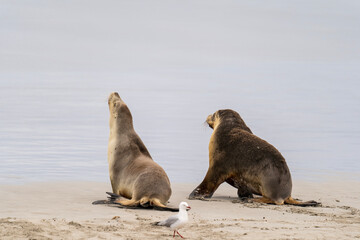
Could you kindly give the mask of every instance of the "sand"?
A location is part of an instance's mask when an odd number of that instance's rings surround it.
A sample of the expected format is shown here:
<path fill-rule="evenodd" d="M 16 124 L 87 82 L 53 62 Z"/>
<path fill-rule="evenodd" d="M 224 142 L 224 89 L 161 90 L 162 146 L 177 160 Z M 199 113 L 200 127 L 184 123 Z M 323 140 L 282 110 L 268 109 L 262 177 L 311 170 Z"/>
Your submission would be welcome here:
<path fill-rule="evenodd" d="M 353 239 L 360 238 L 360 190 L 358 182 L 298 182 L 294 181 L 293 197 L 305 200 L 314 200 L 322 202 L 322 207 L 309 207 L 305 208 L 286 205 L 280 206 L 238 202 L 235 189 L 223 183 L 218 190 L 211 201 L 187 200 L 187 196 L 197 184 L 172 184 L 173 194 L 169 202 L 169 206 L 177 206 L 180 201 L 187 201 L 192 208 L 189 212 L 190 220 L 187 226 L 179 231 L 186 239 Z M 162 220 L 175 213 L 150 210 L 133 210 L 90 204 L 93 200 L 105 199 L 105 191 L 110 191 L 110 184 L 94 182 L 50 182 L 46 183 L 32 183 L 21 185 L 0 185 L 0 239 L 172 239 L 172 231 L 165 227 L 155 227 L 150 224 L 156 221 Z"/>

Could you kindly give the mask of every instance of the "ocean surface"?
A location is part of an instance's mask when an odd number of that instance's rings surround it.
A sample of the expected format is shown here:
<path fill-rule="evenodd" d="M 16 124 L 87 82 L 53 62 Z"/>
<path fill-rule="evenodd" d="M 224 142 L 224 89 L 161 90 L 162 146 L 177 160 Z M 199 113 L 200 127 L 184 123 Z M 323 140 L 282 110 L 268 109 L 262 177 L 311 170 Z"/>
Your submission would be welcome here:
<path fill-rule="evenodd" d="M 360 181 L 360 6 L 359 1 L 271 1 L 247 1 L 156 1 L 91 1 L 41 1 L 25 3 L 21 1 L 4 1 L 0 8 L 0 166 L 0 184 L 24 183 L 38 181 L 108 181 L 107 148 L 109 132 L 107 97 L 112 92 L 118 92 L 132 112 L 135 129 L 147 147 L 154 160 L 164 168 L 172 182 L 201 182 L 208 168 L 208 144 L 212 130 L 204 124 L 206 117 L 219 109 L 229 108 L 238 112 L 253 132 L 276 147 L 286 159 L 294 180 L 318 181 L 343 178 Z"/>

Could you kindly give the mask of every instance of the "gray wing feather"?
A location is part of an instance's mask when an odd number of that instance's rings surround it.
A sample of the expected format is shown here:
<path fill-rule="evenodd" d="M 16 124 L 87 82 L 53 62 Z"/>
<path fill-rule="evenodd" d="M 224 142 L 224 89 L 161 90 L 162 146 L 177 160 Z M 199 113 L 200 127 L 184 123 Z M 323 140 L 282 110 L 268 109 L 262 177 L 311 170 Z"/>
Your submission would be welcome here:
<path fill-rule="evenodd" d="M 175 216 L 172 216 L 165 220 L 158 223 L 158 225 L 162 226 L 166 226 L 169 227 L 174 223 L 179 220 L 178 216 L 177 215 L 173 215 Z"/>

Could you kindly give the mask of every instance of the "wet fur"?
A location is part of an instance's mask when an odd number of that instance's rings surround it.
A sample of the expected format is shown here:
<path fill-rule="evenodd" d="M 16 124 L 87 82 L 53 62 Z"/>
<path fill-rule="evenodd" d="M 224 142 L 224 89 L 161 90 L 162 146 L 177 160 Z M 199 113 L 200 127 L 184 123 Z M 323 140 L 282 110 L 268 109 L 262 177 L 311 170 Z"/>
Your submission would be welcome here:
<path fill-rule="evenodd" d="M 261 200 L 257 199 L 256 201 L 265 203 L 302 205 L 311 206 L 316 205 L 314 201 L 303 203 L 295 200 L 291 198 L 292 183 L 290 172 L 284 158 L 275 147 L 253 134 L 242 119 L 238 113 L 229 109 L 216 111 L 213 115 L 208 116 L 207 122 L 214 130 L 210 139 L 209 148 L 209 169 L 203 181 L 189 196 L 190 199 L 197 199 L 210 198 L 221 183 L 226 182 L 239 190 L 237 195 L 241 198 L 252 198 L 254 194 L 264 196 Z"/>

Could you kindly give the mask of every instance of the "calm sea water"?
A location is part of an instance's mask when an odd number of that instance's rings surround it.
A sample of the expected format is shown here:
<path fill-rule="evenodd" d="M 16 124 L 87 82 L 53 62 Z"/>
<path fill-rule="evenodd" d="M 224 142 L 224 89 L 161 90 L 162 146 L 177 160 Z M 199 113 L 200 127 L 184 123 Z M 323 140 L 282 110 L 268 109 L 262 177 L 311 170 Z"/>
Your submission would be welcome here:
<path fill-rule="evenodd" d="M 46 1 L 27 5 L 19 1 L 9 1 L 0 8 L 4 21 L 1 21 L 0 57 L 0 183 L 21 183 L 35 181 L 65 180 L 108 181 L 107 148 L 109 131 L 107 97 L 112 91 L 117 91 L 129 107 L 133 115 L 135 129 L 142 139 L 153 157 L 166 171 L 172 182 L 201 182 L 208 168 L 208 143 L 212 130 L 204 124 L 206 117 L 219 109 L 230 108 L 238 111 L 252 131 L 278 148 L 286 159 L 294 179 L 317 181 L 332 178 L 348 178 L 360 181 L 360 77 L 359 16 L 359 9 L 356 0 L 340 4 L 308 1 L 305 5 L 280 1 L 270 4 L 207 1 L 202 4 L 186 1 L 180 6 L 168 0 L 156 5 L 143 1 L 105 5 L 97 1 L 82 2 L 65 1 L 61 4 Z"/>

